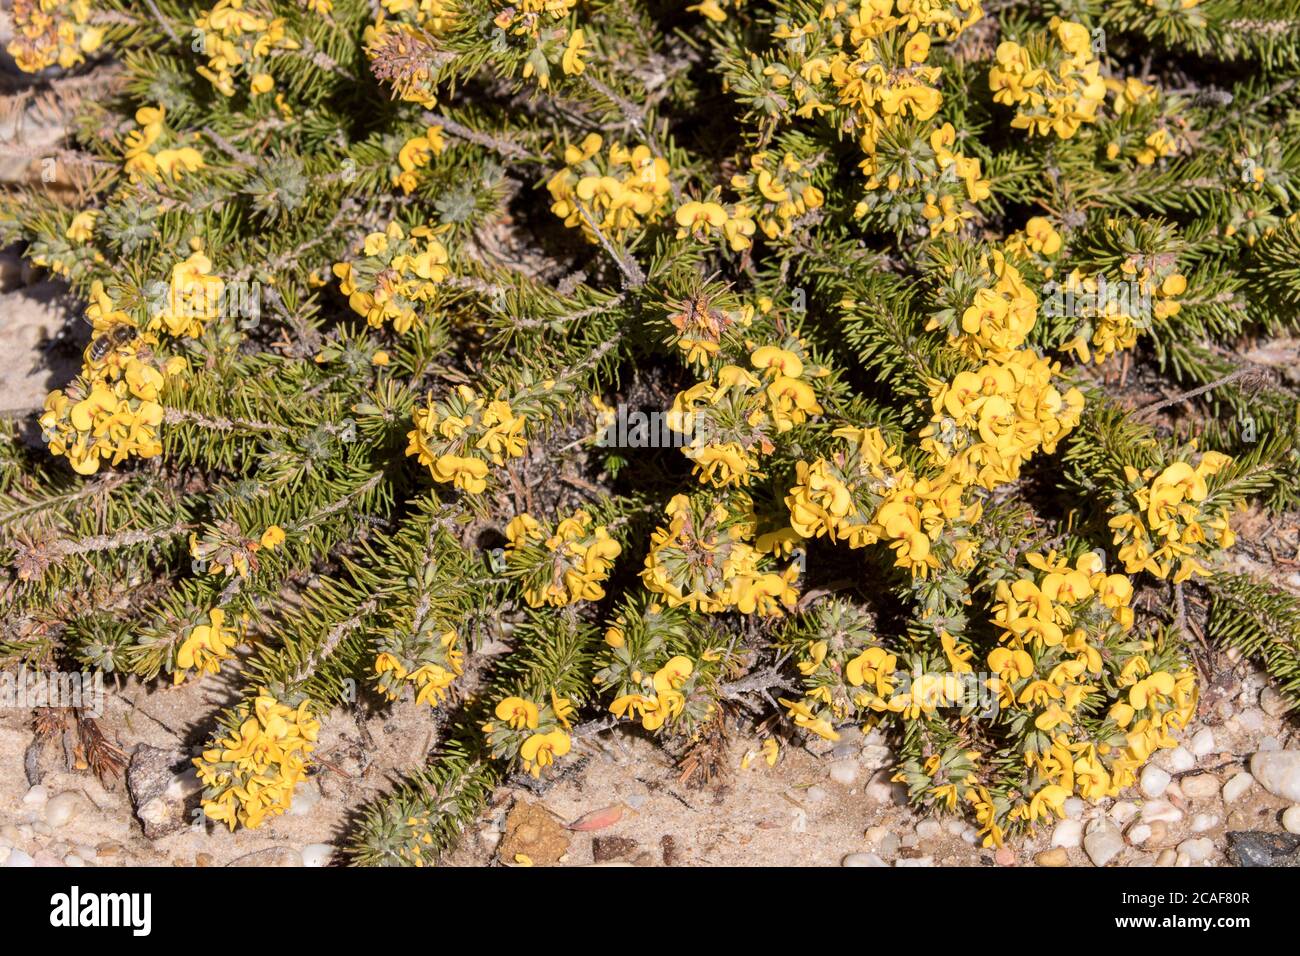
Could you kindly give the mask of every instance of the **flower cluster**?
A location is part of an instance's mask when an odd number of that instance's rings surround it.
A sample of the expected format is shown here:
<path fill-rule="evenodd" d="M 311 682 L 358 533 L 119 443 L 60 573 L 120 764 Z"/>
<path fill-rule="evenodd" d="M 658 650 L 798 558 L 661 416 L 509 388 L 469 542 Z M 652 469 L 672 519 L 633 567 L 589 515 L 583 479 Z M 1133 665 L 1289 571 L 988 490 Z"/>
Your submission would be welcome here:
<path fill-rule="evenodd" d="M 138 128 L 127 133 L 124 151 L 124 170 L 133 184 L 147 178 L 178 181 L 185 175 L 203 168 L 205 164 L 202 154 L 192 143 L 199 142 L 199 133 L 192 133 L 186 138 L 179 137 L 168 130 L 165 124 L 166 107 L 140 107 L 134 116 Z"/>
<path fill-rule="evenodd" d="M 428 164 L 431 158 L 441 154 L 445 148 L 442 125 L 431 125 L 421 134 L 407 140 L 400 149 L 398 155 L 398 170 L 393 175 L 393 184 L 401 187 L 405 194 L 410 194 L 415 188 L 418 182 L 418 170 Z"/>
<path fill-rule="evenodd" d="M 1177 459 L 1162 470 L 1126 467 L 1127 491 L 1112 509 L 1116 514 L 1109 521 L 1120 556 L 1130 574 L 1145 571 L 1163 579 L 1173 573 L 1174 582 L 1182 582 L 1195 575 L 1209 575 L 1205 562 L 1212 551 L 1231 547 L 1236 538 L 1229 524 L 1228 505 L 1215 501 L 1207 480 L 1231 464 L 1232 458 L 1219 452 L 1207 451 L 1195 462 Z"/>
<path fill-rule="evenodd" d="M 920 208 L 932 235 L 954 231 L 974 214 L 973 204 L 989 196 L 989 184 L 981 177 L 979 160 L 954 151 L 956 132 L 950 124 L 934 122 L 943 101 L 940 67 L 927 63 L 933 43 L 952 40 L 983 17 L 979 0 L 916 3 L 887 1 L 856 5 L 827 5 L 817 18 L 798 23 L 779 17 L 772 37 L 785 56 L 763 67 L 764 102 L 791 103 L 795 117 L 815 117 L 828 113 L 843 132 L 857 137 L 865 158 L 860 165 L 866 178 L 867 195 L 854 211 L 857 217 L 876 210 L 895 229 L 910 223 Z"/>
<path fill-rule="evenodd" d="M 923 578 L 945 563 L 956 569 L 969 569 L 973 560 L 973 544 L 967 527 L 979 518 L 980 504 L 963 505 L 961 485 L 944 478 L 916 477 L 878 429 L 843 426 L 833 433 L 847 441 L 847 447 L 828 458 L 797 462 L 796 481 L 785 500 L 793 530 L 805 537 L 827 536 L 833 541 L 846 541 L 852 549 L 886 540 L 896 556 L 896 564 Z"/>
<path fill-rule="evenodd" d="M 819 604 L 805 620 L 806 626 L 790 641 L 805 689 L 802 700 L 781 699 L 795 725 L 829 741 L 838 739 L 837 726 L 849 721 L 869 718 L 892 708 L 898 658 L 877 636 L 870 616 L 863 608 L 841 599 L 830 599 Z"/>
<path fill-rule="evenodd" d="M 606 595 L 602 586 L 622 548 L 603 525 L 594 526 L 590 514 L 580 510 L 561 521 L 553 528 L 544 525 L 526 513 L 517 516 L 507 525 L 506 534 L 509 542 L 506 552 L 507 572 L 522 581 L 526 601 L 533 607 L 553 606 L 560 607 L 586 600 L 599 601 Z"/>
<path fill-rule="evenodd" d="M 952 342 L 973 358 L 979 359 L 989 354 L 1006 354 L 1023 346 L 1037 319 L 1038 297 L 1025 284 L 1019 271 L 1001 251 L 994 251 L 982 261 L 983 281 L 958 319 L 955 310 L 946 310 L 931 317 L 926 330 L 945 328 Z M 1036 217 L 1027 224 L 1024 242 L 1030 248 L 1055 251 L 1060 245 L 1060 238 L 1046 220 Z"/>
<path fill-rule="evenodd" d="M 64 389 L 55 390 L 48 394 L 40 420 L 42 435 L 52 454 L 65 457 L 77 474 L 95 474 L 105 459 L 115 466 L 131 456 L 150 458 L 162 453 L 159 431 L 165 412 L 159 399 L 166 380 L 186 367 L 183 358 L 164 359 L 153 351 L 159 340 L 152 332 L 141 332 L 137 323 L 117 307 L 100 282 L 93 283 L 87 315 L 95 334 L 86 350 L 81 375 Z"/>
<path fill-rule="evenodd" d="M 1186 291 L 1187 279 L 1171 264 L 1157 266 L 1149 262 L 1141 264 L 1131 258 L 1122 264 L 1123 278 L 1116 282 L 1107 282 L 1104 276 L 1073 270 L 1062 283 L 1062 295 L 1075 304 L 1070 313 L 1081 320 L 1074 334 L 1061 348 L 1075 352 L 1080 361 L 1100 364 L 1116 352 L 1134 348 L 1140 332 L 1148 330 L 1154 321 L 1167 319 L 1182 310 L 1178 297 Z"/>
<path fill-rule="evenodd" d="M 525 417 L 513 410 L 510 402 L 501 398 L 485 399 L 467 385 L 459 385 L 444 401 L 434 402 L 431 395 L 424 407 L 416 409 L 413 415 L 414 429 L 408 433 L 407 455 L 416 456 L 420 464 L 427 466 L 435 481 L 452 484 L 464 492 L 475 494 L 485 491 L 489 465 L 501 466 L 509 459 L 522 456 L 526 450 Z"/>
<path fill-rule="evenodd" d="M 372 232 L 365 237 L 359 258 L 333 265 L 333 272 L 340 280 L 340 288 L 355 313 L 364 317 L 369 325 L 378 328 L 390 321 L 397 332 L 405 333 L 416 320 L 419 307 L 432 299 L 438 285 L 450 274 L 447 248 L 437 239 L 434 228 L 422 225 L 405 230 L 399 222 L 392 221 L 383 232 Z"/>
<path fill-rule="evenodd" d="M 11 13 L 13 19 L 14 37 L 5 49 L 24 72 L 35 73 L 54 65 L 69 69 L 85 61 L 85 55 L 96 52 L 103 44 L 104 32 L 101 27 L 90 24 L 91 0 L 14 0 Z"/>
<path fill-rule="evenodd" d="M 550 691 L 549 702 L 538 703 L 526 696 L 510 695 L 499 701 L 493 709 L 495 719 L 484 723 L 481 728 L 487 738 L 494 759 L 520 759 L 524 770 L 538 778 L 541 771 L 569 752 L 572 744 L 570 719 L 575 709 L 571 701 Z"/>
<path fill-rule="evenodd" d="M 1083 124 L 1096 122 L 1098 109 L 1105 101 L 1106 85 L 1100 74 L 1100 63 L 1093 51 L 1091 34 L 1083 24 L 1052 17 L 1047 35 L 1039 33 L 1029 38 L 1024 46 L 1008 39 L 1000 43 L 996 52 L 997 65 L 990 70 L 989 83 L 995 102 L 1016 107 L 1012 127 L 1044 136 L 1054 133 L 1062 139 L 1072 138 Z"/>
<path fill-rule="evenodd" d="M 599 241 L 593 226 L 606 237 L 621 240 L 634 230 L 661 218 L 668 204 L 671 191 L 668 160 L 654 155 L 646 145 L 636 145 L 629 150 L 620 143 L 612 142 L 602 151 L 604 140 L 599 134 L 591 133 L 578 146 L 568 145 L 564 151 L 564 166 L 548 180 L 547 187 L 552 199 L 551 211 L 569 228 L 580 228 L 591 242 Z"/>
<path fill-rule="evenodd" d="M 770 555 L 777 542 L 760 539 L 769 550 L 764 552 L 754 540 L 756 525 L 750 500 L 736 493 L 723 500 L 708 500 L 703 496 L 691 496 L 675 495 L 665 508 L 669 524 L 654 531 L 641 576 L 646 588 L 663 598 L 669 607 L 685 605 L 696 611 L 717 612 L 735 609 L 747 614 L 778 615 L 793 607 L 798 596 L 793 586 L 799 572 L 793 563 L 783 571 L 777 570 Z"/>
<path fill-rule="evenodd" d="M 1063 801 L 1076 793 L 1089 801 L 1114 796 L 1135 783 L 1140 769 L 1155 750 L 1176 746 L 1171 732 L 1185 727 L 1196 707 L 1195 673 L 1184 661 L 1157 649 L 1153 641 L 1131 638 L 1133 586 L 1125 575 L 1105 573 L 1101 556 L 1094 552 L 1082 555 L 1072 564 L 1052 553 L 1028 555 L 1027 560 L 1040 574 L 1000 583 L 993 619 L 1003 629 L 1002 644 L 989 654 L 990 683 L 1013 722 L 1020 711 L 1032 718 L 1032 730 L 1023 738 L 1022 751 L 1027 777 L 1015 800 L 991 797 L 986 789 L 974 786 L 964 794 L 983 825 L 986 845 L 1000 844 L 1008 822 L 1029 824 L 1063 814 Z"/>
<path fill-rule="evenodd" d="M 448 689 L 457 677 L 463 674 L 464 653 L 457 645 L 459 637 L 456 631 L 449 629 L 439 634 L 432 618 L 426 618 L 417 632 L 387 636 L 381 643 L 374 665 L 379 690 L 389 700 L 399 700 L 407 687 L 414 688 L 416 702 L 436 707 L 446 698 Z"/>
<path fill-rule="evenodd" d="M 699 648 L 684 612 L 649 601 L 626 605 L 605 630 L 605 649 L 594 682 L 609 700 L 609 710 L 615 717 L 641 721 L 642 728 L 659 733 L 669 729 L 690 735 L 714 713 L 720 652 Z"/>
<path fill-rule="evenodd" d="M 791 236 L 796 220 L 822 207 L 825 200 L 822 190 L 813 184 L 813 177 L 820 158 L 802 159 L 789 149 L 782 154 L 765 150 L 750 155 L 750 172 L 734 174 L 730 185 L 741 194 L 746 209 L 753 209 L 752 218 L 764 235 L 771 239 Z"/>
<path fill-rule="evenodd" d="M 217 674 L 220 670 L 221 662 L 234 657 L 232 649 L 240 640 L 237 631 L 225 628 L 225 612 L 219 608 L 214 608 L 208 614 L 208 623 L 192 626 L 177 651 L 173 671 L 174 684 L 180 684 L 190 672 Z"/>
<path fill-rule="evenodd" d="M 1063 395 L 1052 382 L 1060 367 L 1025 348 L 995 355 L 977 369 L 958 373 L 951 382 L 931 385 L 933 417 L 921 434 L 923 448 L 951 481 L 962 486 L 976 486 L 991 490 L 1018 477 L 1023 464 L 1040 450 L 1053 453 L 1058 442 L 1079 423 L 1084 402 L 1083 394 L 1071 386 Z"/>
<path fill-rule="evenodd" d="M 535 77 L 540 89 L 548 89 L 551 77 L 551 63 L 560 62 L 565 75 L 579 75 L 583 70 L 581 55 L 585 45 L 585 35 L 582 29 L 570 29 L 566 21 L 579 0 L 523 0 L 517 3 L 506 0 L 493 0 L 499 11 L 490 22 L 506 42 L 526 50 L 522 75 L 526 79 Z"/>
<path fill-rule="evenodd" d="M 688 437 L 682 452 L 692 461 L 699 482 L 717 487 L 747 485 L 759 472 L 759 458 L 774 451 L 773 438 L 823 411 L 808 380 L 826 373 L 822 368 L 808 365 L 794 349 L 802 351 L 797 342 L 789 342 L 793 349 L 776 346 L 761 346 L 749 355 L 754 373 L 735 365 L 724 365 L 715 376 L 678 394 L 666 419 L 671 429 Z"/>
<path fill-rule="evenodd" d="M 201 806 L 207 819 L 226 823 L 232 831 L 238 823 L 254 829 L 271 816 L 279 815 L 290 807 L 295 786 L 306 779 L 307 761 L 319 731 L 319 721 L 312 717 L 306 699 L 295 708 L 279 702 L 269 692 L 263 691 L 251 702 L 244 702 L 235 710 L 231 730 L 193 761 L 204 788 Z"/>
<path fill-rule="evenodd" d="M 752 237 L 756 230 L 752 208 L 739 202 L 725 206 L 717 201 L 716 189 L 713 197 L 703 201 L 691 200 L 681 205 L 673 215 L 678 227 L 676 236 L 679 240 L 689 236 L 703 243 L 717 237 L 722 237 L 733 252 L 742 252 L 752 247 Z"/>
<path fill-rule="evenodd" d="M 196 36 L 201 33 L 202 52 L 207 58 L 207 66 L 198 66 L 197 72 L 212 83 L 225 97 L 232 97 L 236 91 L 235 79 L 237 71 L 247 77 L 250 95 L 255 96 L 266 94 L 275 89 L 275 81 L 270 72 L 271 57 L 277 52 L 300 49 L 299 43 L 286 35 L 283 18 L 274 18 L 245 8 L 245 0 L 219 0 L 212 8 L 201 15 L 195 23 Z"/>

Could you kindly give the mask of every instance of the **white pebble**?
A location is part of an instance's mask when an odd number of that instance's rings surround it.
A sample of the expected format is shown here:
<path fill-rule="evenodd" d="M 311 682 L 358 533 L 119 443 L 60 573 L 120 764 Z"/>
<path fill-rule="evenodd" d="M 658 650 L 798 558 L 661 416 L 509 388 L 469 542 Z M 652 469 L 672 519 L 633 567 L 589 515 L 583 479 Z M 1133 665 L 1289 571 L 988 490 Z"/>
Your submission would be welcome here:
<path fill-rule="evenodd" d="M 45 806 L 44 815 L 46 823 L 52 827 L 60 827 L 66 824 L 80 814 L 87 804 L 87 799 L 78 793 L 70 791 L 60 794 L 50 799 Z"/>
<path fill-rule="evenodd" d="M 1110 809 L 1110 816 L 1118 825 L 1123 826 L 1132 820 L 1138 814 L 1139 810 L 1138 806 L 1134 803 L 1130 801 L 1119 801 Z"/>
<path fill-rule="evenodd" d="M 868 744 L 862 748 L 858 760 L 867 771 L 874 771 L 891 766 L 893 759 L 892 748 L 882 744 Z"/>
<path fill-rule="evenodd" d="M 1263 788 L 1274 795 L 1292 802 L 1300 802 L 1300 750 L 1280 750 L 1282 751 L 1258 752 L 1251 758 L 1250 767 L 1251 774 Z"/>
<path fill-rule="evenodd" d="M 917 824 L 916 828 L 916 834 L 920 840 L 932 840 L 938 838 L 942 832 L 942 826 L 938 821 L 930 819 L 926 819 Z"/>
<path fill-rule="evenodd" d="M 954 817 L 947 820 L 944 825 L 944 829 L 951 835 L 960 837 L 963 832 L 967 829 L 967 825 L 959 818 Z"/>
<path fill-rule="evenodd" d="M 1138 822 L 1130 826 L 1126 832 L 1126 836 L 1129 842 L 1134 845 L 1140 845 L 1146 842 L 1151 836 L 1152 829 L 1150 825 Z"/>
<path fill-rule="evenodd" d="M 814 805 L 819 804 L 825 801 L 828 795 L 826 790 L 822 786 L 815 785 L 808 788 L 805 792 L 805 801 Z"/>
<path fill-rule="evenodd" d="M 290 806 L 286 812 L 290 816 L 305 816 L 311 813 L 321 801 L 321 792 L 318 785 L 313 781 L 308 780 L 297 785 L 294 790 Z"/>
<path fill-rule="evenodd" d="M 1198 758 L 1204 757 L 1214 752 L 1215 748 L 1214 734 L 1210 728 L 1204 728 L 1195 734 L 1189 743 L 1188 748 L 1193 755 Z"/>
<path fill-rule="evenodd" d="M 887 863 L 874 853 L 859 852 L 850 854 L 844 857 L 841 862 L 841 866 L 846 867 L 888 867 Z"/>
<path fill-rule="evenodd" d="M 304 867 L 323 867 L 328 865 L 334 853 L 335 848 L 331 844 L 317 843 L 302 847 L 301 854 Z"/>
<path fill-rule="evenodd" d="M 851 786 L 857 778 L 859 770 L 857 762 L 850 760 L 837 760 L 830 765 L 829 776 L 831 780 L 844 786 Z"/>
<path fill-rule="evenodd" d="M 1225 803 L 1233 803 L 1246 793 L 1253 785 L 1254 781 L 1251 774 L 1243 771 L 1236 774 L 1227 781 L 1222 788 L 1222 796 Z"/>
<path fill-rule="evenodd" d="M 1095 820 L 1083 842 L 1084 851 L 1092 862 L 1099 867 L 1104 866 L 1121 853 L 1125 846 L 1122 834 L 1116 826 L 1105 816 Z"/>
<path fill-rule="evenodd" d="M 1167 801 L 1161 800 L 1146 801 L 1142 808 L 1141 815 L 1143 822 L 1152 823 L 1158 821 L 1169 823 L 1175 823 L 1182 819 L 1183 815 L 1182 811 Z"/>
<path fill-rule="evenodd" d="M 893 864 L 897 867 L 932 867 L 934 864 L 932 856 L 921 856 L 913 858 L 900 858 Z"/>
<path fill-rule="evenodd" d="M 39 809 L 45 806 L 49 798 L 49 794 L 45 787 L 37 785 L 30 788 L 23 797 L 22 802 L 22 806 L 30 808 Z"/>
<path fill-rule="evenodd" d="M 1187 797 L 1195 800 L 1212 798 L 1220 792 L 1220 783 L 1217 777 L 1208 773 L 1200 773 L 1183 778 L 1180 783 L 1183 794 Z"/>
<path fill-rule="evenodd" d="M 1264 725 L 1264 716 L 1263 712 L 1255 708 L 1248 708 L 1238 715 L 1238 723 L 1242 730 L 1249 732 L 1254 732 L 1260 730 Z"/>
<path fill-rule="evenodd" d="M 1294 834 L 1300 834 L 1300 805 L 1290 807 L 1282 813 L 1281 821 L 1284 828 L 1287 832 Z"/>
<path fill-rule="evenodd" d="M 961 839 L 969 845 L 973 846 L 979 841 L 979 835 L 977 830 L 973 827 L 968 827 L 961 833 Z"/>
<path fill-rule="evenodd" d="M 0 845 L 0 865 L 1 867 L 12 852 L 12 848 L 6 845 Z"/>
<path fill-rule="evenodd" d="M 1078 820 L 1066 819 L 1057 824 L 1052 834 L 1051 843 L 1052 848 L 1058 847 L 1071 848 L 1078 847 L 1082 841 L 1083 835 L 1083 826 Z"/>
<path fill-rule="evenodd" d="M 70 867 L 84 867 L 86 864 L 84 860 L 78 855 L 74 853 L 68 853 L 62 858 L 65 866 Z"/>
<path fill-rule="evenodd" d="M 1283 749 L 1280 741 L 1274 736 L 1268 736 L 1261 739 L 1258 746 L 1258 751 L 1273 751 Z"/>
<path fill-rule="evenodd" d="M 1170 751 L 1165 761 L 1167 769 L 1173 773 L 1181 772 L 1192 769 L 1196 764 L 1196 757 L 1186 748 L 1180 746 Z"/>
<path fill-rule="evenodd" d="M 1071 820 L 1078 820 L 1082 817 L 1086 804 L 1081 798 L 1075 797 L 1071 797 L 1064 801 L 1063 808 L 1067 818 Z"/>
<path fill-rule="evenodd" d="M 1189 827 L 1193 833 L 1200 833 L 1212 829 L 1218 825 L 1219 821 L 1218 815 L 1211 813 L 1199 813 L 1194 816 Z"/>
<path fill-rule="evenodd" d="M 1143 770 L 1140 777 L 1140 789 L 1144 796 L 1154 799 L 1163 795 L 1171 782 L 1171 778 L 1169 774 L 1153 764 L 1148 764 Z"/>
<path fill-rule="evenodd" d="M 35 867 L 35 861 L 33 857 L 21 850 L 17 849 L 13 849 L 5 860 L 0 866 L 12 868 L 19 867 Z"/>
<path fill-rule="evenodd" d="M 1185 855 L 1194 864 L 1210 858 L 1214 851 L 1214 845 L 1212 840 L 1206 837 L 1185 840 L 1177 846 L 1180 855 Z"/>
<path fill-rule="evenodd" d="M 1259 700 L 1260 708 L 1268 715 L 1274 717 L 1281 717 L 1289 710 L 1289 703 L 1286 698 L 1271 687 L 1265 687 L 1261 693 Z"/>

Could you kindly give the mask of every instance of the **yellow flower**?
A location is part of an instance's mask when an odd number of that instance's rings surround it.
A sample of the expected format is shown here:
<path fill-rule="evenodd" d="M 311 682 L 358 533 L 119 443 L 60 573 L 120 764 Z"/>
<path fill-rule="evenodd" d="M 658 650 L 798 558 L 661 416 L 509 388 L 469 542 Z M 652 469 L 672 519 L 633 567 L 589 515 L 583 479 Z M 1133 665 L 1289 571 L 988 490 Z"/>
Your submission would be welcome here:
<path fill-rule="evenodd" d="M 546 734 L 533 734 L 523 743 L 520 753 L 527 771 L 535 777 L 539 777 L 541 769 L 552 764 L 557 757 L 563 756 L 569 752 L 571 744 L 570 736 L 562 731 L 557 730 Z"/>
<path fill-rule="evenodd" d="M 261 546 L 269 549 L 273 549 L 283 542 L 286 536 L 284 531 L 279 525 L 271 525 L 266 530 L 261 537 L 260 542 Z"/>
<path fill-rule="evenodd" d="M 583 29 L 576 29 L 571 33 L 562 58 L 562 68 L 566 75 L 579 75 L 585 70 L 585 65 L 582 61 L 581 57 L 585 49 L 585 37 Z"/>
<path fill-rule="evenodd" d="M 497 718 L 507 722 L 514 730 L 534 729 L 538 727 L 539 714 L 537 706 L 533 703 L 516 696 L 510 696 L 498 703 L 494 711 Z"/>

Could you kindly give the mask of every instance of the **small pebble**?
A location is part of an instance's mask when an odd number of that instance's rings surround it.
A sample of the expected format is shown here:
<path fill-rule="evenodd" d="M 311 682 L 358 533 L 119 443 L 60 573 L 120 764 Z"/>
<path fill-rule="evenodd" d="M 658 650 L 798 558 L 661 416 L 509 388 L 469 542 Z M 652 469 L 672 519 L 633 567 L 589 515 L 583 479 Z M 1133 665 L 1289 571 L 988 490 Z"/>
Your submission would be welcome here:
<path fill-rule="evenodd" d="M 22 801 L 22 805 L 29 808 L 38 809 L 43 808 L 49 799 L 49 795 L 45 787 L 37 785 L 30 788 L 23 797 Z"/>
<path fill-rule="evenodd" d="M 850 786 L 856 781 L 859 771 L 859 766 L 856 761 L 848 760 L 837 760 L 830 765 L 829 776 L 832 781 L 844 786 Z"/>
<path fill-rule="evenodd" d="M 1248 708 L 1237 715 L 1237 720 L 1241 729 L 1249 733 L 1257 731 L 1263 728 L 1264 724 L 1264 714 L 1261 710 L 1254 708 Z"/>
<path fill-rule="evenodd" d="M 1274 795 L 1292 802 L 1300 802 L 1300 750 L 1280 750 L 1282 751 L 1258 752 L 1252 756 L 1250 763 L 1250 773 L 1263 788 Z"/>
<path fill-rule="evenodd" d="M 1143 806 L 1141 812 L 1141 819 L 1146 822 L 1162 821 L 1168 823 L 1178 822 L 1183 816 L 1183 812 L 1169 802 L 1162 800 L 1149 800 Z"/>
<path fill-rule="evenodd" d="M 1083 841 L 1084 851 L 1092 862 L 1099 867 L 1105 866 L 1123 851 L 1125 844 L 1121 832 L 1107 817 L 1101 817 L 1094 821 Z"/>
<path fill-rule="evenodd" d="M 919 839 L 915 833 L 904 833 L 900 839 L 900 846 L 909 849 L 916 848 L 919 844 Z"/>
<path fill-rule="evenodd" d="M 1222 788 L 1222 796 L 1225 803 L 1233 803 L 1246 793 L 1254 785 L 1254 780 L 1251 774 L 1243 771 L 1236 774 L 1225 783 Z"/>
<path fill-rule="evenodd" d="M 59 794 L 52 798 L 45 804 L 44 813 L 45 822 L 52 827 L 62 827 L 82 813 L 89 805 L 87 799 L 79 793 L 70 791 Z"/>
<path fill-rule="evenodd" d="M 1199 813 L 1194 816 L 1189 827 L 1193 833 L 1201 833 L 1212 829 L 1218 825 L 1220 819 L 1217 814 L 1209 813 Z"/>
<path fill-rule="evenodd" d="M 998 848 L 994 855 L 995 862 L 1000 866 L 1007 867 L 1015 865 L 1016 860 L 1016 856 L 1013 850 L 1009 847 L 1004 846 Z"/>
<path fill-rule="evenodd" d="M 1214 853 L 1214 845 L 1212 840 L 1206 837 L 1185 840 L 1177 846 L 1180 855 L 1185 855 L 1191 862 L 1196 863 L 1209 859 Z"/>
<path fill-rule="evenodd" d="M 33 867 L 36 865 L 33 857 L 20 849 L 15 849 L 11 850 L 8 856 L 0 866 L 11 868 L 26 867 Z"/>
<path fill-rule="evenodd" d="M 1149 824 L 1150 830 L 1150 841 L 1159 844 L 1163 843 L 1166 839 L 1168 835 L 1168 824 L 1164 821 L 1158 820 Z"/>
<path fill-rule="evenodd" d="M 1290 807 L 1283 812 L 1281 819 L 1283 827 L 1288 833 L 1295 834 L 1300 834 L 1300 805 Z"/>
<path fill-rule="evenodd" d="M 974 846 L 979 840 L 979 835 L 977 830 L 973 827 L 968 826 L 961 832 L 961 840 L 969 845 Z"/>
<path fill-rule="evenodd" d="M 1077 847 L 1081 844 L 1083 837 L 1083 825 L 1077 820 L 1067 819 L 1059 822 L 1054 829 L 1051 839 L 1051 847 L 1072 848 Z"/>
<path fill-rule="evenodd" d="M 1198 758 L 1207 756 L 1214 752 L 1215 748 L 1214 734 L 1210 728 L 1204 728 L 1195 734 L 1189 743 L 1188 748 L 1192 755 Z"/>
<path fill-rule="evenodd" d="M 941 836 L 942 832 L 942 826 L 938 821 L 931 819 L 927 819 L 918 823 L 916 827 L 916 834 L 919 839 L 925 841 L 934 840 Z"/>
<path fill-rule="evenodd" d="M 1118 825 L 1123 826 L 1137 816 L 1139 809 L 1137 805 L 1130 801 L 1118 801 L 1110 810 L 1110 816 Z"/>
<path fill-rule="evenodd" d="M 1164 867 L 1169 867 L 1174 865 L 1177 859 L 1177 854 L 1172 848 L 1168 848 L 1161 851 L 1157 857 L 1155 862 L 1155 866 Z"/>
<path fill-rule="evenodd" d="M 1068 852 L 1063 848 L 1058 847 L 1045 851 L 1041 852 L 1035 856 L 1035 861 L 1037 865 L 1044 867 L 1063 867 L 1068 865 Z"/>
<path fill-rule="evenodd" d="M 78 855 L 74 853 L 70 853 L 62 857 L 63 864 L 68 867 L 82 867 L 86 866 L 85 861 Z"/>
<path fill-rule="evenodd" d="M 1126 836 L 1130 844 L 1137 845 L 1141 845 L 1150 839 L 1152 830 L 1151 825 L 1139 822 L 1129 827 L 1126 832 Z"/>
<path fill-rule="evenodd" d="M 1260 740 L 1258 746 L 1258 751 L 1273 751 L 1283 749 L 1281 743 L 1277 737 L 1273 736 L 1267 736 Z"/>
<path fill-rule="evenodd" d="M 1183 778 L 1180 782 L 1183 795 L 1193 800 L 1208 799 L 1215 797 L 1220 792 L 1220 780 L 1211 773 L 1200 773 Z"/>
<path fill-rule="evenodd" d="M 114 863 L 120 861 L 123 851 L 122 845 L 114 843 L 107 842 L 97 845 L 95 852 L 95 858 L 97 862 Z"/>
<path fill-rule="evenodd" d="M 1270 685 L 1261 691 L 1259 701 L 1260 708 L 1271 717 L 1282 717 L 1289 710 L 1289 702 Z"/>
<path fill-rule="evenodd" d="M 891 748 L 882 744 L 867 744 L 860 752 L 858 759 L 863 768 L 869 771 L 874 771 L 889 767 L 893 762 L 893 754 Z"/>
<path fill-rule="evenodd" d="M 1148 764 L 1143 770 L 1140 777 L 1140 789 L 1144 796 L 1153 799 L 1163 796 L 1171 781 L 1170 774 L 1153 764 Z"/>
<path fill-rule="evenodd" d="M 1166 762 L 1168 770 L 1175 773 L 1186 771 L 1196 766 L 1196 758 L 1190 750 L 1180 746 L 1170 752 Z"/>
<path fill-rule="evenodd" d="M 897 867 L 933 867 L 934 863 L 932 856 L 920 856 L 912 858 L 900 858 L 893 864 Z"/>
<path fill-rule="evenodd" d="M 1063 808 L 1067 819 L 1074 820 L 1078 820 L 1082 817 L 1086 804 L 1081 798 L 1075 797 L 1071 797 L 1064 801 Z"/>
<path fill-rule="evenodd" d="M 844 857 L 841 862 L 841 866 L 846 867 L 887 867 L 889 864 L 884 861 L 881 857 L 874 853 L 866 852 L 859 852 L 850 854 Z"/>
<path fill-rule="evenodd" d="M 857 741 L 851 740 L 841 740 L 830 750 L 830 755 L 833 759 L 838 760 L 855 759 L 859 754 L 861 748 Z"/>
<path fill-rule="evenodd" d="M 951 835 L 960 837 L 968 826 L 959 818 L 954 817 L 948 819 L 944 824 L 944 829 Z"/>
<path fill-rule="evenodd" d="M 322 799 L 321 789 L 313 780 L 307 780 L 297 785 L 294 790 L 291 803 L 285 814 L 292 816 L 307 816 L 315 809 Z"/>
<path fill-rule="evenodd" d="M 334 853 L 335 849 L 332 845 L 323 843 L 317 843 L 304 846 L 301 851 L 303 867 L 324 867 L 328 865 Z"/>
<path fill-rule="evenodd" d="M 886 858 L 890 858 L 896 855 L 900 846 L 900 840 L 898 834 L 882 826 L 876 826 L 869 829 L 865 835 L 868 848 Z"/>

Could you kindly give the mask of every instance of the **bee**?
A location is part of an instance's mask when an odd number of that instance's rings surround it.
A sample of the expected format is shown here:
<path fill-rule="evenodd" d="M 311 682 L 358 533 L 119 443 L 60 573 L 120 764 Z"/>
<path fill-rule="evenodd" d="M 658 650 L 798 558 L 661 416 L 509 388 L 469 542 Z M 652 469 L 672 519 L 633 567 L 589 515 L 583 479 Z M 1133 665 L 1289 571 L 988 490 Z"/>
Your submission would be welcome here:
<path fill-rule="evenodd" d="M 137 330 L 129 324 L 120 323 L 113 326 L 104 334 L 93 338 L 88 349 L 88 357 L 91 362 L 98 362 L 105 358 L 112 350 L 125 345 L 134 340 L 137 335 Z"/>

